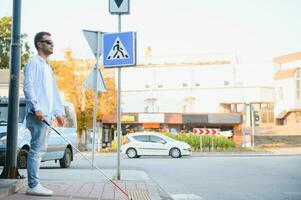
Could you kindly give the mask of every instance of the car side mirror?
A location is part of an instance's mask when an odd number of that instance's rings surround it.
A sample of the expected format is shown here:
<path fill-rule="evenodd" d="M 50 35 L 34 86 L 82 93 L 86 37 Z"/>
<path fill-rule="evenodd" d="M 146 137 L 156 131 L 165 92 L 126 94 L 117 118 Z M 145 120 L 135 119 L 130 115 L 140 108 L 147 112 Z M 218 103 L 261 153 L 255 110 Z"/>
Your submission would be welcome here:
<path fill-rule="evenodd" d="M 168 143 L 166 141 L 162 140 L 161 139 L 160 143 L 164 144 Z"/>

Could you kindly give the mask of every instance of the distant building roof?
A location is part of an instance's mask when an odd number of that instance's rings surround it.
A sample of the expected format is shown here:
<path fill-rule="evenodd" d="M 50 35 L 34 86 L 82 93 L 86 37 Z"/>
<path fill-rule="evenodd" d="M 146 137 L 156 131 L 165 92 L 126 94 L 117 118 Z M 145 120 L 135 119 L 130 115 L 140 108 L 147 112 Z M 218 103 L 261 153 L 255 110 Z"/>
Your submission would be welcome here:
<path fill-rule="evenodd" d="M 280 70 L 276 72 L 274 76 L 274 80 L 278 80 L 291 78 L 294 77 L 295 73 L 300 69 L 298 66 L 297 68 L 293 68 L 285 70 Z"/>
<path fill-rule="evenodd" d="M 207 54 L 203 54 L 183 55 L 179 54 L 175 55 L 168 55 L 152 56 L 145 58 L 143 58 L 141 63 L 138 63 L 139 66 L 146 66 L 153 65 L 151 66 L 171 65 L 175 65 L 179 66 L 184 65 L 211 65 L 230 64 L 235 63 L 237 62 L 236 55 L 233 53 L 209 53 Z"/>
<path fill-rule="evenodd" d="M 273 59 L 273 62 L 278 64 L 282 64 L 291 62 L 299 60 L 301 60 L 301 51 L 299 52 L 293 53 L 277 57 Z"/>
<path fill-rule="evenodd" d="M 0 85 L 9 84 L 10 72 L 10 70 L 6 69 L 2 70 L 0 70 Z M 20 71 L 20 84 L 23 84 L 23 78 L 24 80 L 23 76 L 24 78 L 23 73 L 23 71 Z"/>

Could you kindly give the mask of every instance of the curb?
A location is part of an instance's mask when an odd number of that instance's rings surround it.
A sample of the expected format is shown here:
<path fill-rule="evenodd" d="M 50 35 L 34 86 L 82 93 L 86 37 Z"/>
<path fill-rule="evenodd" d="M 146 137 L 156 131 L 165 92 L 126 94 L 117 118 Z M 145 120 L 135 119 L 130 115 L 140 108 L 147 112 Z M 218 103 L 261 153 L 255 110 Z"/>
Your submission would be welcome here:
<path fill-rule="evenodd" d="M 150 180 L 145 180 L 145 182 L 147 186 L 149 195 L 151 200 L 172 200 L 171 196 L 165 191 L 161 188 L 161 186 L 156 183 L 153 179 L 148 179 Z"/>
<path fill-rule="evenodd" d="M 150 177 L 146 171 L 144 171 L 142 172 L 149 178 L 144 180 L 147 186 L 150 199 L 153 200 L 173 200 L 173 199 L 158 183 L 151 177 Z"/>
<path fill-rule="evenodd" d="M 301 153 L 236 153 L 230 153 L 226 154 L 214 153 L 210 154 L 206 153 L 195 153 L 197 154 L 192 154 L 191 157 L 257 157 L 270 156 L 268 157 L 277 156 L 301 156 Z"/>
<path fill-rule="evenodd" d="M 6 197 L 19 191 L 25 187 L 26 187 L 27 183 L 27 179 L 0 179 L 0 198 Z"/>

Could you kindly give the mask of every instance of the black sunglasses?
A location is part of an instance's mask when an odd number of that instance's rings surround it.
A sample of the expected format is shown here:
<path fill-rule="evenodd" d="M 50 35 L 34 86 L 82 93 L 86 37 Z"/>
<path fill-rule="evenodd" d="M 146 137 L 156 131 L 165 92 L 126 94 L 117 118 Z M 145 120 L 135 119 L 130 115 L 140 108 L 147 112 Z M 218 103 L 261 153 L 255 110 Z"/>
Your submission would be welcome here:
<path fill-rule="evenodd" d="M 40 42 L 45 43 L 49 45 L 53 45 L 53 41 L 49 40 L 42 40 L 38 42 Z"/>

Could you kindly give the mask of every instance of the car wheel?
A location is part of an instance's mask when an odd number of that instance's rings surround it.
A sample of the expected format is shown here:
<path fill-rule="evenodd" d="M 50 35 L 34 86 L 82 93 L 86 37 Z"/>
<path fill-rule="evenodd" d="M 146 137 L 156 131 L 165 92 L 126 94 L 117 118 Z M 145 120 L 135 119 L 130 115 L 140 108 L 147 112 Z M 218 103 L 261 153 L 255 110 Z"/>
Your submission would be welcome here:
<path fill-rule="evenodd" d="M 170 151 L 170 156 L 173 158 L 180 158 L 181 157 L 181 153 L 179 149 L 177 148 L 172 148 Z"/>
<path fill-rule="evenodd" d="M 18 168 L 22 169 L 26 169 L 27 167 L 27 166 L 28 150 L 26 149 L 21 149 L 18 154 L 17 159 L 17 164 Z"/>
<path fill-rule="evenodd" d="M 126 153 L 129 158 L 134 158 L 138 157 L 137 152 L 134 148 L 131 148 L 127 149 Z"/>
<path fill-rule="evenodd" d="M 63 158 L 59 160 L 60 164 L 60 167 L 63 168 L 68 168 L 71 164 L 72 157 L 72 153 L 70 149 L 70 148 L 67 147 L 65 151 L 64 156 Z"/>

